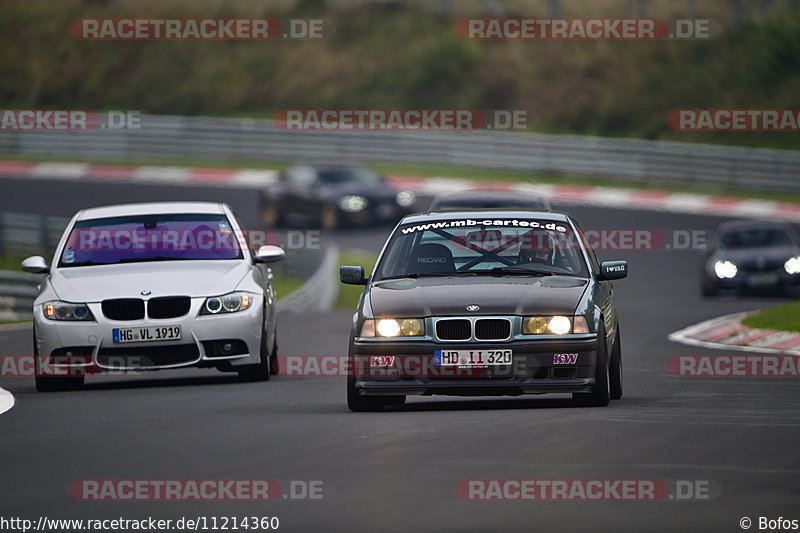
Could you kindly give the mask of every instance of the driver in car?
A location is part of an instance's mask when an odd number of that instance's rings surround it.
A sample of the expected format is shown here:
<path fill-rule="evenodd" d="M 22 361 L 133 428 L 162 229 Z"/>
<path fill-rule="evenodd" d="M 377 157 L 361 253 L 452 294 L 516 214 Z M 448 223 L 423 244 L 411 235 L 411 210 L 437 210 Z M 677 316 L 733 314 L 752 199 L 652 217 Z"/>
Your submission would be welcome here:
<path fill-rule="evenodd" d="M 521 244 L 518 260 L 518 264 L 538 264 L 550 266 L 554 266 L 555 247 L 552 239 L 548 234 L 541 232 L 531 232 L 526 235 Z"/>

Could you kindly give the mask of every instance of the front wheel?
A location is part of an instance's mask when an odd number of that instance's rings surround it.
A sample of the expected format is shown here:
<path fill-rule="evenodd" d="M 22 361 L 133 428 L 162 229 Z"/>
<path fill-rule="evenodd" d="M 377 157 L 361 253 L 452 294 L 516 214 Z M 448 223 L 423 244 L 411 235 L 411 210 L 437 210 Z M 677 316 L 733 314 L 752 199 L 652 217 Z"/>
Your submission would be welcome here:
<path fill-rule="evenodd" d="M 598 341 L 595 377 L 596 382 L 591 393 L 573 393 L 573 398 L 580 406 L 607 406 L 611 398 L 609 369 L 609 365 L 605 332 L 605 327 L 601 324 L 600 330 L 598 332 Z"/>
<path fill-rule="evenodd" d="M 262 217 L 263 221 L 268 228 L 271 228 L 279 226 L 281 222 L 281 215 L 278 207 L 273 201 L 264 201 L 262 208 Z"/>
<path fill-rule="evenodd" d="M 619 325 L 617 323 L 615 344 L 612 353 L 610 365 L 610 370 L 609 374 L 610 378 L 610 398 L 613 400 L 621 399 L 623 395 L 623 371 L 622 366 L 621 339 Z"/>
<path fill-rule="evenodd" d="M 386 404 L 383 398 L 379 396 L 360 396 L 357 389 L 355 387 L 355 377 L 347 377 L 347 404 L 349 409 L 354 412 L 373 412 L 382 411 Z"/>
<path fill-rule="evenodd" d="M 338 209 L 333 205 L 327 204 L 322 207 L 320 214 L 320 225 L 323 230 L 327 230 L 329 231 L 337 229 L 340 223 Z"/>
<path fill-rule="evenodd" d="M 271 359 L 269 350 L 265 347 L 267 343 L 266 332 L 262 325 L 260 344 L 260 361 L 256 364 L 244 366 L 238 369 L 238 375 L 240 380 L 245 382 L 262 381 L 267 381 L 270 377 L 270 373 Z"/>

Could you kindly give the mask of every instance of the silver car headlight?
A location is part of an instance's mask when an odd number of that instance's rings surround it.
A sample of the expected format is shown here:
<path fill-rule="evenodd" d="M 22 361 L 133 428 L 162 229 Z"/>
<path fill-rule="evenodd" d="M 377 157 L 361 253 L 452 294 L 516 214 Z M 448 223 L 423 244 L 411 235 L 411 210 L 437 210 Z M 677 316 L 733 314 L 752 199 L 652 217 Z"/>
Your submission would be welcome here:
<path fill-rule="evenodd" d="M 408 190 L 404 190 L 399 192 L 396 196 L 396 201 L 399 206 L 404 207 L 408 207 L 413 205 L 416 201 L 416 196 L 414 192 Z"/>
<path fill-rule="evenodd" d="M 42 304 L 43 313 L 45 317 L 50 320 L 63 321 L 94 321 L 94 317 L 86 304 L 82 303 L 74 303 L 59 301 L 50 301 Z"/>
<path fill-rule="evenodd" d="M 356 195 L 349 195 L 341 198 L 338 203 L 341 209 L 347 212 L 359 212 L 364 210 L 367 206 L 367 199 L 362 196 Z"/>
<path fill-rule="evenodd" d="M 784 265 L 784 268 L 787 273 L 791 275 L 800 273 L 800 257 L 792 257 L 787 260 Z"/>
<path fill-rule="evenodd" d="M 250 308 L 255 297 L 251 293 L 242 291 L 236 291 L 221 296 L 207 297 L 201 309 L 200 315 L 213 315 L 238 312 Z"/>
<path fill-rule="evenodd" d="M 736 265 L 730 261 L 724 260 L 726 261 L 719 261 L 715 262 L 714 267 L 714 271 L 718 278 L 723 279 L 728 279 L 733 278 L 738 274 L 738 269 Z"/>

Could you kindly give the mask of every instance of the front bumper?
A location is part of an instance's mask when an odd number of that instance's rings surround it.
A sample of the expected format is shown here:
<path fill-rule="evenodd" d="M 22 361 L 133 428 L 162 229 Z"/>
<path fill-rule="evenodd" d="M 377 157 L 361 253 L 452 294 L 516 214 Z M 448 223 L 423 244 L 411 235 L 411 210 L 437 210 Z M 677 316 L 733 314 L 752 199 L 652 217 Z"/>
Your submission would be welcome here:
<path fill-rule="evenodd" d="M 351 347 L 351 365 L 355 379 L 355 387 L 361 395 L 508 395 L 591 392 L 594 385 L 597 356 L 597 335 L 586 335 L 578 339 L 466 343 L 443 343 L 432 341 L 354 341 Z M 512 365 L 474 369 L 442 368 L 435 363 L 435 351 L 443 350 L 512 349 Z M 394 356 L 393 367 L 372 367 L 372 356 Z M 578 354 L 574 364 L 554 364 L 557 354 Z"/>
<path fill-rule="evenodd" d="M 88 373 L 111 371 L 131 371 L 156 370 L 196 366 L 234 370 L 238 366 L 258 363 L 260 359 L 260 341 L 263 319 L 263 303 L 261 297 L 256 297 L 251 308 L 236 313 L 198 316 L 205 298 L 192 298 L 190 310 L 186 315 L 177 318 L 118 321 L 104 317 L 99 303 L 88 304 L 96 322 L 78 322 L 56 321 L 45 318 L 40 305 L 34 305 L 35 343 L 42 364 L 57 368 L 83 369 Z M 113 329 L 181 325 L 181 340 L 113 343 Z M 220 353 L 218 341 L 236 341 L 230 354 Z"/>
<path fill-rule="evenodd" d="M 763 272 L 740 272 L 733 278 L 719 278 L 713 275 L 709 275 L 709 281 L 712 286 L 718 290 L 726 292 L 770 293 L 774 292 L 785 293 L 792 291 L 800 291 L 800 274 L 788 274 L 782 269 L 778 270 Z"/>

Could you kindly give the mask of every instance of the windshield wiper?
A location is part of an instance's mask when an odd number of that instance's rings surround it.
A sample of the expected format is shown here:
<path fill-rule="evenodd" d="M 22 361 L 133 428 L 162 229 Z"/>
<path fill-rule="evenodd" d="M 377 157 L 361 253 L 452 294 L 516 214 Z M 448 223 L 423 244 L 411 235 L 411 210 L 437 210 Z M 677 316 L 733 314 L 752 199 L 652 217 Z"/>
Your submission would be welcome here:
<path fill-rule="evenodd" d="M 542 276 L 551 276 L 555 273 L 548 271 L 532 269 L 519 265 L 512 265 L 510 266 L 493 268 L 487 272 L 494 276 L 511 275 Z"/>
<path fill-rule="evenodd" d="M 409 278 L 414 279 L 424 277 L 450 277 L 464 275 L 464 274 L 475 275 L 475 272 L 468 271 L 466 272 L 434 273 L 427 273 L 419 272 L 413 273 L 394 276 L 384 277 L 377 281 L 391 280 L 396 279 L 404 279 Z"/>

